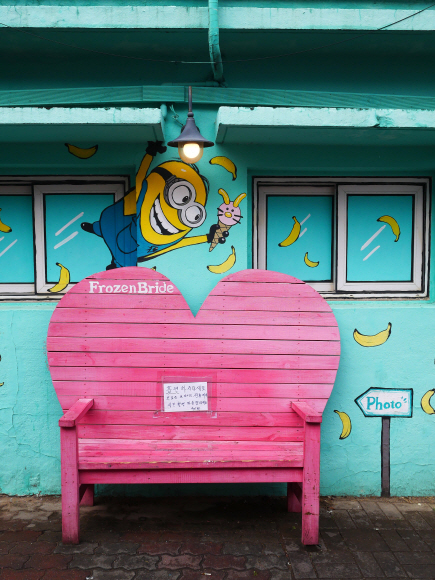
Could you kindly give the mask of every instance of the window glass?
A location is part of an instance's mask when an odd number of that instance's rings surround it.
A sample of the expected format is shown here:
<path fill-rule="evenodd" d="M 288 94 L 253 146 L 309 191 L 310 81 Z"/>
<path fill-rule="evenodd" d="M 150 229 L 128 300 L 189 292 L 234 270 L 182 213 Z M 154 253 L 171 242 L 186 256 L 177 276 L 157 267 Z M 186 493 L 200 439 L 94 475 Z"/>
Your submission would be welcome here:
<path fill-rule="evenodd" d="M 4 225 L 1 229 L 7 229 L 8 225 L 12 231 L 0 231 L 0 283 L 34 283 L 35 279 L 34 268 L 34 240 L 33 217 L 33 201 L 31 195 L 0 195 L 0 218 Z"/>
<path fill-rule="evenodd" d="M 60 263 L 70 271 L 70 281 L 74 283 L 96 272 L 104 270 L 111 261 L 111 255 L 109 250 L 98 236 L 83 231 L 79 225 L 83 222 L 92 222 L 99 220 L 102 210 L 114 202 L 114 194 L 48 194 L 44 195 L 45 215 L 45 235 L 46 253 L 47 283 L 56 283 L 59 278 L 59 268 L 55 263 Z"/>
<path fill-rule="evenodd" d="M 330 281 L 332 277 L 332 251 L 333 197 L 328 195 L 268 195 L 267 200 L 267 269 L 273 270 L 288 274 L 305 281 Z M 300 224 L 300 233 L 295 242 L 285 246 L 278 245 L 287 238 L 295 224 L 293 215 Z"/>
<path fill-rule="evenodd" d="M 354 195 L 350 194 L 348 198 L 347 235 L 347 281 L 352 282 L 412 281 L 413 213 L 413 195 Z M 400 234 L 397 241 L 393 231 L 396 227 L 394 221 L 400 229 Z M 379 218 L 385 219 L 385 215 L 387 220 L 379 222 Z"/>

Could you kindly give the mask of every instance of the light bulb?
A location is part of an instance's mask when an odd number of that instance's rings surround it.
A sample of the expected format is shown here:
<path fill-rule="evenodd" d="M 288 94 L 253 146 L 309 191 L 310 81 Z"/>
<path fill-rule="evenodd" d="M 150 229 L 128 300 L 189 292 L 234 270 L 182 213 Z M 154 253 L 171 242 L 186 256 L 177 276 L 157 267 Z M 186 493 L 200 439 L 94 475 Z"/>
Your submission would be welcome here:
<path fill-rule="evenodd" d="M 187 163 L 194 163 L 200 160 L 203 154 L 203 148 L 202 144 L 195 143 L 191 141 L 190 143 L 178 144 L 178 152 L 181 159 Z"/>

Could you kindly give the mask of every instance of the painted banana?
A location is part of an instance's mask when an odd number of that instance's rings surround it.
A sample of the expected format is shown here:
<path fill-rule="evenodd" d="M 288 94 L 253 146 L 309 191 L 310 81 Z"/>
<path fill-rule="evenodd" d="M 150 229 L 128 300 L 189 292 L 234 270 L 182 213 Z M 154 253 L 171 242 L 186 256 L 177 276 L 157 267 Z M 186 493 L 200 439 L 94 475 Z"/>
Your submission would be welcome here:
<path fill-rule="evenodd" d="M 81 159 L 87 159 L 91 157 L 96 153 L 98 149 L 98 145 L 88 148 L 81 148 L 68 143 L 64 143 L 68 149 L 69 153 Z"/>
<path fill-rule="evenodd" d="M 353 335 L 356 342 L 362 346 L 367 347 L 372 347 L 381 345 L 385 343 L 389 337 L 391 333 L 392 324 L 388 322 L 388 325 L 386 329 L 374 335 L 364 335 L 360 333 L 355 328 Z"/>
<path fill-rule="evenodd" d="M 316 267 L 319 265 L 319 261 L 316 262 L 312 261 L 308 258 L 308 253 L 307 251 L 304 257 L 304 261 L 306 265 L 312 268 Z"/>
<path fill-rule="evenodd" d="M 396 237 L 397 238 L 393 241 L 397 242 L 399 240 L 400 234 L 400 228 L 397 222 L 393 217 L 386 215 L 384 215 L 377 219 L 378 222 L 383 222 L 388 224 L 391 228 L 393 233 Z"/>
<path fill-rule="evenodd" d="M 208 270 L 213 273 L 218 274 L 224 273 L 231 269 L 234 265 L 236 261 L 236 254 L 234 246 L 231 246 L 232 250 L 232 252 L 224 262 L 219 265 L 213 266 L 212 265 L 208 266 L 207 267 Z"/>
<path fill-rule="evenodd" d="M 299 222 L 295 216 L 291 217 L 295 222 L 290 233 L 285 240 L 278 244 L 281 247 L 286 247 L 294 243 L 298 238 L 300 234 L 300 231 L 301 227 Z"/>
<path fill-rule="evenodd" d="M 224 156 L 216 156 L 209 161 L 210 164 L 215 165 L 219 165 L 226 169 L 231 175 L 232 173 L 233 181 L 237 178 L 237 168 L 233 162 L 228 158 Z"/>
<path fill-rule="evenodd" d="M 430 400 L 433 395 L 434 395 L 435 391 L 435 389 L 431 389 L 424 394 L 421 400 L 421 406 L 424 412 L 428 414 L 435 414 L 435 410 L 430 404 Z"/>
<path fill-rule="evenodd" d="M 61 268 L 59 282 L 54 286 L 51 289 L 47 290 L 52 293 L 55 293 L 60 292 L 65 289 L 68 285 L 70 281 L 70 273 L 68 269 L 61 264 L 59 262 L 55 264 Z"/>
<path fill-rule="evenodd" d="M 342 432 L 339 438 L 341 440 L 346 438 L 350 435 L 352 427 L 350 418 L 347 414 L 347 413 L 336 410 L 333 411 L 338 414 L 342 422 L 343 428 L 342 427 Z"/>
<path fill-rule="evenodd" d="M 0 218 L 0 232 L 8 233 L 12 231 L 12 228 L 3 223 Z M 1 212 L 1 208 L 0 210 Z"/>

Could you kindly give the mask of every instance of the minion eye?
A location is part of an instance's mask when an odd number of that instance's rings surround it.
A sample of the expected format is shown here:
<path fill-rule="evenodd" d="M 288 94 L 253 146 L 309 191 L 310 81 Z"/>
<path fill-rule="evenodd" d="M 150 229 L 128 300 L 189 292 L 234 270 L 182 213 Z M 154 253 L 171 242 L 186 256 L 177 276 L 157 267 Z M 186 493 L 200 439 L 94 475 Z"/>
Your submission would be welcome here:
<path fill-rule="evenodd" d="M 197 224 L 202 220 L 203 216 L 203 212 L 200 206 L 192 206 L 186 209 L 186 219 L 192 224 Z"/>
<path fill-rule="evenodd" d="M 192 197 L 192 192 L 188 187 L 184 185 L 180 185 L 172 190 L 172 199 L 174 203 L 178 206 L 183 206 L 187 204 L 191 201 Z"/>

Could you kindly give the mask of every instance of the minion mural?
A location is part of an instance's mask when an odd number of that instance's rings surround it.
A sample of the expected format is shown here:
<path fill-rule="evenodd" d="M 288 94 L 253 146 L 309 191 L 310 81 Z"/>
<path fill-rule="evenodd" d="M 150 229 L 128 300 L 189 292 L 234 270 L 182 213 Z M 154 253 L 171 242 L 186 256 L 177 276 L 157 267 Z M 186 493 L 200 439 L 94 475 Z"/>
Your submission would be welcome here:
<path fill-rule="evenodd" d="M 83 230 L 103 238 L 112 255 L 112 260 L 106 269 L 137 265 L 137 263 L 146 261 L 173 250 L 203 243 L 212 243 L 216 236 L 216 224 L 212 225 L 208 234 L 186 237 L 192 230 L 202 225 L 206 218 L 206 206 L 209 189 L 208 179 L 200 174 L 196 166 L 179 161 L 167 161 L 155 167 L 148 173 L 151 164 L 157 153 L 164 153 L 166 149 L 161 142 L 149 142 L 147 149 L 136 176 L 136 186 L 124 198 L 104 209 L 99 220 L 93 223 L 85 222 L 81 224 Z M 227 236 L 221 236 L 217 242 L 225 243 Z"/>

